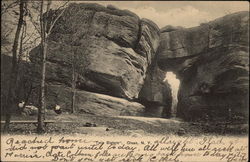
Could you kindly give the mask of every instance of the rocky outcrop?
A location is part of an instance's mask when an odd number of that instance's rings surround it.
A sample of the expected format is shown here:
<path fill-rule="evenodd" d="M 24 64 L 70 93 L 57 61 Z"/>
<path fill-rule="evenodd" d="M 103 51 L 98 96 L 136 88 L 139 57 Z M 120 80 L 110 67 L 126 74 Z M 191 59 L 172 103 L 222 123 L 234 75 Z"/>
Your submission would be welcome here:
<path fill-rule="evenodd" d="M 71 3 L 65 10 L 56 23 L 49 36 L 48 43 L 48 49 L 46 69 L 47 69 L 46 80 L 47 84 L 51 86 L 65 86 L 70 88 L 76 83 L 76 88 L 80 95 L 88 96 L 85 91 L 113 96 L 130 100 L 139 98 L 137 97 L 143 85 L 147 70 L 155 56 L 159 44 L 160 32 L 159 28 L 152 21 L 145 19 L 141 19 L 135 14 L 126 10 L 120 10 L 113 6 L 104 7 L 100 5 L 85 3 L 77 4 Z M 30 59 L 34 64 L 34 68 L 38 76 L 40 74 L 41 62 L 40 46 L 38 46 L 30 52 Z M 110 109 L 114 109 L 106 114 L 119 114 L 112 111 L 120 110 L 120 106 L 113 104 Z M 91 111 L 87 107 L 81 106 L 86 104 L 78 101 L 76 107 L 84 107 L 83 111 Z M 52 20 L 54 15 L 60 13 L 60 11 L 50 11 L 49 16 Z M 56 103 L 48 98 L 50 102 L 47 104 L 52 105 Z M 92 114 L 96 108 L 90 106 Z M 97 111 L 97 115 L 105 114 Z M 105 108 L 100 108 L 100 112 Z M 94 105 L 91 99 L 90 103 Z M 84 92 L 82 95 L 80 91 Z"/>
<path fill-rule="evenodd" d="M 153 62 L 155 63 L 152 63 L 147 72 L 147 75 L 145 79 L 144 84 L 139 94 L 139 102 L 145 105 L 145 114 L 146 116 L 157 117 L 170 117 L 171 115 L 172 96 L 171 92 L 170 85 L 165 81 L 164 80 L 166 76 L 166 72 L 160 70 L 157 64 L 157 62 Z"/>
<path fill-rule="evenodd" d="M 140 20 L 138 16 L 131 12 L 126 10 L 119 10 L 112 6 L 107 8 L 97 4 L 73 4 L 68 7 L 56 23 L 49 36 L 48 57 L 48 70 L 47 81 L 56 84 L 64 84 L 70 86 L 72 83 L 72 71 L 75 69 L 78 76 L 78 88 L 83 90 L 131 99 L 137 98 L 143 83 L 147 69 L 155 55 L 159 42 L 159 28 L 151 21 L 144 19 Z M 31 60 L 38 63 L 39 46 L 31 52 Z M 53 15 L 53 10 L 49 15 Z"/>
<path fill-rule="evenodd" d="M 248 38 L 249 32 L 249 12 L 240 12 L 238 13 L 232 14 L 201 25 L 197 27 L 185 29 L 179 29 L 171 31 L 166 30 L 162 30 L 161 39 L 158 55 L 158 63 L 161 69 L 167 71 L 174 71 L 177 75 L 181 82 L 178 99 L 178 115 L 187 119 L 200 118 L 207 116 L 212 120 L 219 116 L 229 117 L 242 116 L 248 117 L 248 101 L 249 61 L 249 42 Z"/>
<path fill-rule="evenodd" d="M 180 89 L 178 95 L 178 102 L 177 115 L 189 120 L 207 117 L 211 120 L 215 120 L 219 117 L 229 118 L 248 117 L 249 69 L 249 41 L 248 37 L 249 31 L 249 12 L 241 12 L 229 15 L 201 25 L 197 27 L 189 28 L 166 26 L 160 30 L 151 20 L 141 19 L 135 14 L 127 10 L 122 10 L 110 5 L 106 7 L 96 4 L 83 3 L 77 4 L 72 3 L 65 10 L 49 34 L 48 40 L 46 85 L 47 107 L 52 107 L 56 104 L 62 105 L 64 111 L 71 111 L 73 91 L 76 91 L 75 109 L 79 112 L 98 115 L 140 115 L 146 111 L 146 115 L 151 116 L 168 117 L 171 105 L 171 92 L 168 84 L 163 82 L 166 71 L 173 71 L 181 81 Z M 33 82 L 39 86 L 41 68 L 41 62 L 40 45 L 30 52 L 31 65 Z M 62 11 L 49 11 L 49 20 Z M 32 97 L 36 96 L 31 102 L 38 101 L 37 93 L 33 93 Z M 26 87 L 23 91 L 22 99 L 27 96 Z M 1 98 L 7 97 L 1 94 Z M 5 93 L 8 91 L 0 91 Z M 2 76 L 7 77 L 1 73 Z"/>
<path fill-rule="evenodd" d="M 162 33 L 166 32 L 170 32 L 178 30 L 185 29 L 183 27 L 179 26 L 175 27 L 175 26 L 168 25 L 160 29 L 161 34 Z"/>

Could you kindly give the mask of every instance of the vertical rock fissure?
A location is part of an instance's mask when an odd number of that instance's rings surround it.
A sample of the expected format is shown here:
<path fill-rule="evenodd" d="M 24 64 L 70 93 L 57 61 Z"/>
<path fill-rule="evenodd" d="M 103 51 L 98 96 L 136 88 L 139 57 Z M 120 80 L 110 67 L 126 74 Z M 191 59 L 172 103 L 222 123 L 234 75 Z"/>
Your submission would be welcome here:
<path fill-rule="evenodd" d="M 138 23 L 138 29 L 139 27 L 138 32 L 137 38 L 134 48 L 135 50 L 138 46 L 142 35 L 142 26 L 141 28 L 142 24 L 141 20 L 140 19 Z"/>

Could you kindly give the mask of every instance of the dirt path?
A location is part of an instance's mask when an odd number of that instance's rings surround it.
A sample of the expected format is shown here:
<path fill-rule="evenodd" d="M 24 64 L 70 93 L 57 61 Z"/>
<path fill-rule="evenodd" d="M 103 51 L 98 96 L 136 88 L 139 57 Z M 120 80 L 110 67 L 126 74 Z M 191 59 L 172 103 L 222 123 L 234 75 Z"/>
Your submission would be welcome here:
<path fill-rule="evenodd" d="M 46 117 L 47 120 L 55 120 L 56 123 L 48 124 L 47 129 L 47 133 L 52 134 L 79 134 L 107 136 L 119 135 L 134 136 L 138 137 L 146 135 L 150 136 L 161 135 L 188 135 L 195 136 L 203 134 L 220 133 L 222 132 L 218 129 L 209 131 L 208 130 L 213 127 L 209 126 L 205 126 L 189 123 L 177 118 L 166 119 L 162 118 L 141 117 L 129 116 L 106 117 L 102 116 L 98 116 L 79 114 L 64 114 L 58 115 L 52 114 L 48 114 Z M 11 124 L 10 128 L 12 133 L 17 134 L 36 134 L 36 126 L 33 124 Z M 16 116 L 11 119 L 16 120 L 32 120 L 36 119 L 36 116 L 30 117 L 26 117 Z"/>
<path fill-rule="evenodd" d="M 141 121 L 146 123 L 153 124 L 153 125 L 159 123 L 180 123 L 184 121 L 178 118 L 171 118 L 169 119 L 161 118 L 145 117 L 129 116 L 117 116 L 118 118 L 131 119 Z"/>

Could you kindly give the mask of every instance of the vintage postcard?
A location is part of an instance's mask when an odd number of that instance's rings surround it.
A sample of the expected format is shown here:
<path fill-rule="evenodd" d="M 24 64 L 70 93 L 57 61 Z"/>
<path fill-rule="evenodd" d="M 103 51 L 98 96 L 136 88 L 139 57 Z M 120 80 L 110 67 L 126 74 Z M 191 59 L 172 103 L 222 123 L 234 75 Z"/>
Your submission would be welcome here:
<path fill-rule="evenodd" d="M 2 0 L 1 5 L 1 161 L 45 161 L 144 162 L 193 162 L 210 161 L 243 162 L 248 161 L 249 101 L 249 3 L 245 1 L 94 1 L 16 0 Z"/>

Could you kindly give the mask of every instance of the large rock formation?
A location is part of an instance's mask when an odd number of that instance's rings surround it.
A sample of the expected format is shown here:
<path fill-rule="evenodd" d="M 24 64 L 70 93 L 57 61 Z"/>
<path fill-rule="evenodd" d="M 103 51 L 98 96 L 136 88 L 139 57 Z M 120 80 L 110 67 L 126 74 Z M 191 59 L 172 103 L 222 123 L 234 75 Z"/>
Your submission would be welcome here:
<path fill-rule="evenodd" d="M 80 87 L 85 90 L 108 94 L 119 97 L 131 98 L 137 98 L 139 92 L 142 86 L 145 76 L 147 68 L 154 56 L 159 44 L 159 29 L 155 24 L 148 20 L 143 19 L 141 20 L 134 14 L 130 12 L 121 10 L 106 8 L 100 5 L 94 4 L 70 4 L 55 25 L 49 37 L 48 56 L 48 74 L 47 79 L 51 82 L 60 82 L 68 85 L 72 85 L 72 67 L 74 64 L 78 74 L 78 82 Z M 39 46 L 31 52 L 32 62 L 38 56 Z"/>
<path fill-rule="evenodd" d="M 248 103 L 249 59 L 249 42 L 248 38 L 249 32 L 249 12 L 240 12 L 238 13 L 232 14 L 201 25 L 197 27 L 185 29 L 175 28 L 161 30 L 161 40 L 158 55 L 158 63 L 161 69 L 167 71 L 174 71 L 177 75 L 181 82 L 178 98 L 178 115 L 187 119 L 200 118 L 207 116 L 212 120 L 219 116 L 230 117 L 243 116 L 248 117 Z"/>
<path fill-rule="evenodd" d="M 47 71 L 46 80 L 48 85 L 62 85 L 69 88 L 76 83 L 76 89 L 96 93 L 104 94 L 116 97 L 124 98 L 129 100 L 138 98 L 138 95 L 143 85 L 147 70 L 155 56 L 159 43 L 159 38 L 160 32 L 158 26 L 149 20 L 145 19 L 140 20 L 138 16 L 129 11 L 116 9 L 115 7 L 109 6 L 107 8 L 97 4 L 84 4 L 86 3 L 76 4 L 72 3 L 66 9 L 62 15 L 55 24 L 49 36 L 48 42 Z M 39 75 L 41 62 L 40 45 L 32 50 L 30 59 L 35 64 L 34 68 Z M 50 11 L 49 16 L 51 20 L 54 14 L 60 13 L 60 11 Z M 56 103 L 49 99 L 48 105 L 52 105 Z M 83 104 L 81 101 L 76 104 Z M 86 95 L 84 92 L 80 96 Z M 54 93 L 49 90 L 48 93 Z"/>
<path fill-rule="evenodd" d="M 144 106 L 136 102 L 131 102 L 124 99 L 110 96 L 96 93 L 89 92 L 81 90 L 76 90 L 75 95 L 75 108 L 74 106 L 75 112 L 76 112 L 95 115 L 110 116 L 126 115 L 135 116 L 139 116 L 143 115 L 144 111 Z M 72 91 L 69 87 L 61 85 L 49 85 L 48 88 L 47 103 L 47 108 L 49 109 L 54 107 L 54 102 L 62 107 L 64 111 L 71 111 L 72 97 Z"/>
<path fill-rule="evenodd" d="M 186 119 L 209 117 L 216 120 L 218 116 L 227 117 L 247 117 L 248 113 L 249 59 L 249 41 L 248 36 L 249 12 L 241 12 L 229 15 L 201 25 L 197 27 L 189 28 L 175 27 L 168 25 L 160 30 L 151 20 L 141 19 L 135 14 L 126 10 L 120 10 L 113 6 L 104 7 L 97 4 L 82 3 L 78 4 L 71 3 L 65 10 L 54 26 L 48 38 L 48 46 L 46 84 L 47 108 L 60 104 L 64 110 L 71 111 L 73 99 L 75 95 L 75 109 L 80 112 L 98 115 L 141 115 L 145 108 L 148 116 L 168 117 L 172 100 L 169 85 L 163 82 L 166 71 L 173 71 L 181 81 L 180 89 L 178 95 L 178 102 L 177 115 Z M 32 78 L 38 79 L 31 82 L 39 85 L 41 71 L 41 62 L 40 45 L 31 51 L 30 55 L 32 74 Z M 54 20 L 54 16 L 60 14 L 62 10 L 49 12 L 49 20 Z M 26 98 L 29 93 L 23 92 L 22 98 Z M 35 96 L 39 90 L 39 86 L 31 96 Z M 39 101 L 38 96 L 31 101 Z M 9 76 L 1 73 L 5 79 Z M 1 98 L 7 97 L 1 94 Z M 48 21 L 50 26 L 52 21 Z M 8 91 L 0 91 L 6 93 Z"/>

